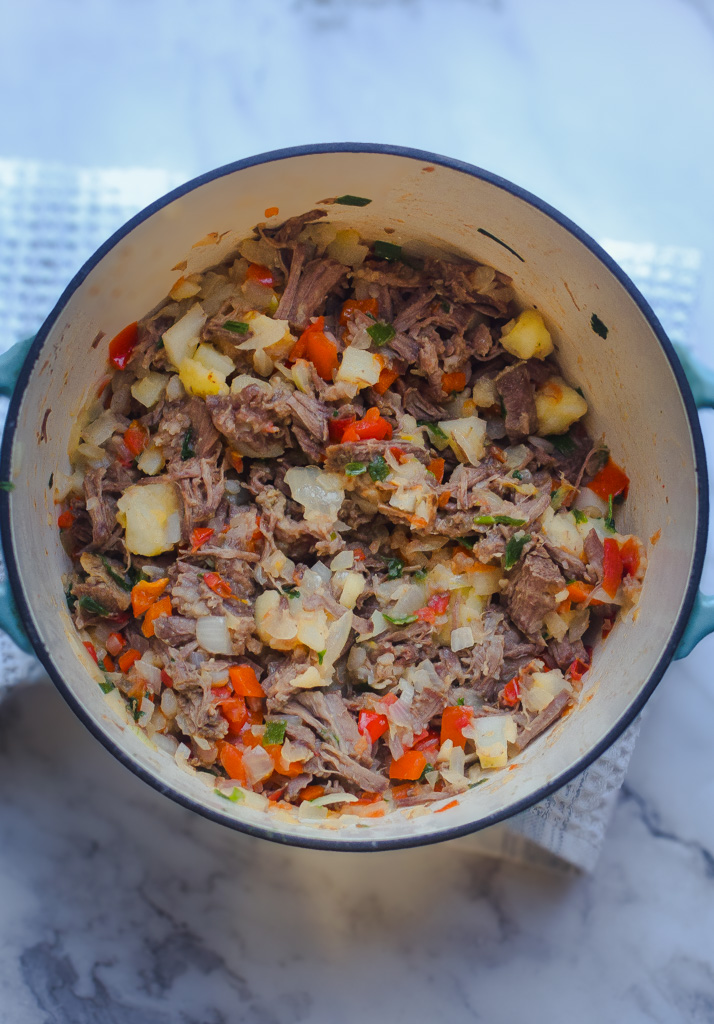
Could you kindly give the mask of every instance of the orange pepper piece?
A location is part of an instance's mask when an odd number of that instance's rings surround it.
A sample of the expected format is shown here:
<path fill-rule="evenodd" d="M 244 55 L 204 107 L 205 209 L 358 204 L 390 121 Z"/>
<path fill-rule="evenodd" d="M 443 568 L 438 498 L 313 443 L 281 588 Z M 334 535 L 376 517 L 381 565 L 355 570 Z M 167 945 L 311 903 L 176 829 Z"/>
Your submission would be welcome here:
<path fill-rule="evenodd" d="M 219 758 L 222 766 L 230 778 L 238 782 L 242 785 L 246 785 L 247 781 L 247 777 L 243 763 L 243 758 L 241 753 L 232 743 L 224 741 L 219 741 Z"/>
<path fill-rule="evenodd" d="M 463 391 L 466 385 L 466 375 L 462 372 L 444 373 L 441 384 L 442 390 L 447 393 L 458 392 Z"/>
<path fill-rule="evenodd" d="M 229 676 L 234 693 L 242 697 L 251 697 L 264 698 L 265 694 L 252 667 L 245 665 L 229 666 Z"/>
<path fill-rule="evenodd" d="M 140 659 L 141 655 L 138 650 L 131 648 L 118 658 L 118 664 L 122 673 L 126 674 L 134 663 L 136 661 Z"/>
<path fill-rule="evenodd" d="M 400 758 L 392 760 L 390 767 L 389 775 L 390 779 L 410 780 L 413 781 L 418 780 L 421 776 L 427 763 L 425 754 L 423 752 L 414 750 L 407 750 Z"/>
<path fill-rule="evenodd" d="M 385 367 L 381 370 L 379 379 L 377 383 L 373 385 L 374 390 L 381 395 L 385 394 L 398 377 L 399 376 L 398 372 L 390 367 Z"/>
<path fill-rule="evenodd" d="M 443 711 L 440 738 L 441 745 L 449 738 L 454 746 L 465 747 L 466 740 L 461 731 L 472 722 L 473 715 L 473 708 L 465 705 L 461 706 L 447 706 Z"/>
<path fill-rule="evenodd" d="M 302 802 L 308 800 L 317 799 L 325 794 L 325 787 L 318 784 L 308 785 L 298 793 L 298 799 Z"/>
<path fill-rule="evenodd" d="M 140 581 L 133 587 L 131 593 L 132 609 L 135 617 L 139 617 L 146 612 L 151 605 L 162 595 L 169 581 L 167 577 L 153 582 L 145 581 Z"/>
<path fill-rule="evenodd" d="M 360 311 L 373 316 L 376 320 L 379 313 L 378 299 L 370 297 L 362 300 L 351 299 L 344 302 L 341 311 L 339 320 L 340 326 L 346 326 L 349 320 L 353 318 L 355 311 Z"/>
<path fill-rule="evenodd" d="M 170 597 L 167 595 L 153 603 L 147 610 L 142 625 L 142 632 L 146 638 L 154 636 L 154 622 L 158 617 L 171 615 L 171 604 Z"/>
<path fill-rule="evenodd" d="M 442 458 L 433 458 L 426 469 L 434 475 L 438 484 L 441 484 L 443 479 L 445 464 L 445 460 Z"/>
<path fill-rule="evenodd" d="M 240 697 L 228 697 L 216 702 L 216 706 L 219 707 L 223 716 L 229 722 L 229 733 L 238 735 L 248 719 L 248 713 L 244 698 Z"/>

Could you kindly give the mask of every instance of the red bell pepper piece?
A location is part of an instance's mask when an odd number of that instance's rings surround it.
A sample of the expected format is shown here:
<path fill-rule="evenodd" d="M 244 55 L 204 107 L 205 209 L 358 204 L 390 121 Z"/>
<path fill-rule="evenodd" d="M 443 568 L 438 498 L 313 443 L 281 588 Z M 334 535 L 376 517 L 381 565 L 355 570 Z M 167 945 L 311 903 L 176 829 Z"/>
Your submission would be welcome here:
<path fill-rule="evenodd" d="M 604 548 L 603 565 L 603 577 L 602 586 L 609 597 L 614 598 L 621 582 L 623 570 L 623 562 L 617 542 L 612 538 L 606 538 L 603 543 Z"/>
<path fill-rule="evenodd" d="M 378 407 L 372 407 L 366 413 L 362 420 L 358 420 L 349 425 L 342 434 L 342 443 L 357 442 L 361 440 L 390 440 L 393 432 L 391 425 L 381 416 Z"/>
<path fill-rule="evenodd" d="M 623 499 L 627 497 L 629 486 L 629 479 L 625 472 L 609 457 L 607 463 L 600 471 L 586 486 L 595 493 L 606 502 L 611 494 L 613 498 L 622 495 Z"/>
<path fill-rule="evenodd" d="M 465 747 L 466 740 L 462 733 L 463 728 L 469 725 L 473 718 L 473 708 L 467 705 L 459 706 L 447 706 L 443 711 L 440 738 L 440 743 L 443 744 L 447 739 L 451 739 L 454 746 Z"/>
<path fill-rule="evenodd" d="M 254 670 L 251 666 L 245 665 L 229 666 L 229 675 L 234 693 L 243 697 L 264 698 L 265 694 Z"/>
<path fill-rule="evenodd" d="M 138 322 L 133 322 L 120 331 L 109 344 L 109 360 L 118 370 L 124 370 L 131 357 L 138 340 Z"/>
<path fill-rule="evenodd" d="M 59 515 L 57 521 L 59 529 L 69 529 L 73 524 L 75 517 L 73 513 L 69 510 L 65 510 Z"/>
<path fill-rule="evenodd" d="M 518 705 L 521 699 L 520 692 L 520 683 L 518 677 L 514 677 L 505 685 L 500 695 L 501 702 L 510 707 L 514 707 Z"/>
<path fill-rule="evenodd" d="M 640 562 L 640 550 L 638 541 L 634 537 L 630 537 L 620 548 L 620 555 L 622 559 L 624 571 L 624 575 L 635 576 L 639 568 Z"/>
<path fill-rule="evenodd" d="M 149 443 L 149 432 L 147 428 L 135 420 L 128 427 L 123 436 L 124 443 L 131 455 L 136 457 L 142 453 Z"/>
<path fill-rule="evenodd" d="M 328 424 L 329 440 L 334 444 L 342 442 L 344 433 L 349 426 L 355 422 L 355 417 L 341 418 L 330 420 Z"/>
<path fill-rule="evenodd" d="M 203 581 L 210 589 L 223 598 L 229 598 L 233 596 L 230 585 L 227 581 L 223 580 L 221 576 L 214 572 L 204 573 Z"/>
<path fill-rule="evenodd" d="M 203 527 L 196 527 L 192 530 L 191 539 L 192 552 L 195 552 L 213 536 L 214 532 L 213 528 Z"/>
<path fill-rule="evenodd" d="M 223 716 L 228 722 L 228 732 L 234 735 L 238 735 L 248 719 L 248 712 L 244 697 L 228 697 L 224 699 L 220 699 L 216 702 L 216 706 L 219 707 Z"/>
<path fill-rule="evenodd" d="M 83 645 L 86 649 L 94 661 L 94 662 L 98 664 L 98 658 L 96 650 L 93 644 L 88 641 L 84 641 Z"/>
<path fill-rule="evenodd" d="M 263 265 L 251 263 L 246 274 L 246 279 L 267 287 L 273 287 L 274 283 L 274 279 L 272 271 Z"/>
<path fill-rule="evenodd" d="M 570 679 L 576 683 L 581 681 L 583 676 L 590 668 L 590 664 L 578 658 L 576 658 L 568 668 L 567 673 Z"/>
<path fill-rule="evenodd" d="M 371 743 L 375 742 L 388 730 L 388 720 L 386 716 L 369 710 L 361 710 L 359 714 L 358 723 L 358 729 L 361 734 L 369 736 Z"/>
<path fill-rule="evenodd" d="M 443 391 L 448 394 L 454 392 L 459 392 L 463 391 L 466 385 L 466 375 L 462 372 L 455 372 L 451 373 L 445 373 L 442 377 L 441 386 Z"/>

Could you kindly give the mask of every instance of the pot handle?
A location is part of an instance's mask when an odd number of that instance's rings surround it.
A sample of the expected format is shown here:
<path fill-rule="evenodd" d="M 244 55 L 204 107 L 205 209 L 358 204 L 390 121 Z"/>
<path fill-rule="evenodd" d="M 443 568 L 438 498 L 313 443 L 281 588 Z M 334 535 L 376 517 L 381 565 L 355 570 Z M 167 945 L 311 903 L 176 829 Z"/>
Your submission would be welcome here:
<path fill-rule="evenodd" d="M 674 660 L 686 657 L 703 638 L 714 632 L 714 596 L 703 594 L 700 589 L 696 596 L 693 608 L 680 643 L 674 655 Z M 675 345 L 676 352 L 691 388 L 697 409 L 714 408 L 714 371 L 697 360 L 691 353 L 681 346 Z"/>
<path fill-rule="evenodd" d="M 26 653 L 32 654 L 33 650 L 22 625 L 5 569 L 0 585 L 0 629 L 5 633 Z M 8 350 L 0 355 L 0 395 L 11 397 L 21 369 L 34 339 L 34 337 L 17 343 Z M 7 497 L 11 500 L 11 494 Z"/>

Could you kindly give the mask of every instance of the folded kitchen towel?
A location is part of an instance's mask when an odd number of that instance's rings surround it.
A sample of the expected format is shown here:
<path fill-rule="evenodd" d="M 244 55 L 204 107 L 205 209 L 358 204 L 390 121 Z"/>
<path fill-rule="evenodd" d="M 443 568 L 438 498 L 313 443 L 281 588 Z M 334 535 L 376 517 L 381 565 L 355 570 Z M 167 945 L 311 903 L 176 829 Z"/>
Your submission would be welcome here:
<path fill-rule="evenodd" d="M 16 160 L 0 160 L 0 353 L 37 330 L 76 271 L 107 237 L 140 209 L 184 180 L 181 175 L 159 170 L 130 169 L 90 170 Z M 639 730 L 639 718 L 599 760 L 552 796 L 506 822 L 462 840 L 478 851 L 549 868 L 591 870 L 595 865 L 618 792 L 622 784 Z M 701 254 L 691 249 L 603 240 L 602 244 L 642 290 L 672 340 L 686 345 L 690 314 L 696 295 Z M 20 652 L 8 638 L 0 635 L 0 700 L 9 687 L 46 677 L 37 660 Z M 3 399 L 0 414 L 4 418 L 6 403 Z"/>

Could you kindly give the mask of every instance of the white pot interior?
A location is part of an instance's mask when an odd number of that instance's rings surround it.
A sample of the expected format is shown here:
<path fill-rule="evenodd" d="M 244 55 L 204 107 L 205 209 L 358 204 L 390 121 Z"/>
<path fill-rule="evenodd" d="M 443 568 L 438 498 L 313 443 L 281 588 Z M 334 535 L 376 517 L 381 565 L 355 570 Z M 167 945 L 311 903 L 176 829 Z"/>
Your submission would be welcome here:
<path fill-rule="evenodd" d="M 198 186 L 155 212 L 114 243 L 56 313 L 22 398 L 12 452 L 11 542 L 21 585 L 37 636 L 74 702 L 82 708 L 101 735 L 154 780 L 214 815 L 289 839 L 353 844 L 367 849 L 373 842 L 423 839 L 482 822 L 532 798 L 595 749 L 628 714 L 658 664 L 678 616 L 692 568 L 697 521 L 698 489 L 692 433 L 674 374 L 649 322 L 621 283 L 584 244 L 548 214 L 501 187 L 459 169 L 410 156 L 368 152 L 328 152 L 284 157 L 235 170 Z M 457 807 L 442 813 L 408 817 L 401 811 L 364 827 L 299 824 L 218 799 L 198 776 L 180 769 L 168 754 L 155 750 L 97 686 L 98 672 L 78 640 L 67 610 L 60 578 L 69 566 L 59 540 L 49 476 L 58 469 L 68 472 L 67 444 L 73 419 L 106 372 L 107 340 L 162 299 L 177 277 L 175 265 L 186 258 L 189 273 L 220 262 L 271 206 L 278 206 L 281 219 L 309 210 L 321 199 L 348 193 L 373 199 L 369 207 L 333 207 L 334 218 L 358 227 L 365 235 L 399 242 L 417 238 L 490 264 L 511 275 L 524 303 L 537 305 L 552 330 L 565 376 L 583 388 L 591 409 L 586 422 L 593 437 L 605 436 L 616 460 L 626 468 L 632 483 L 619 530 L 638 533 L 648 544 L 650 562 L 639 608 L 634 618 L 618 623 L 607 642 L 599 646 L 580 706 L 490 780 L 462 796 Z M 593 312 L 609 328 L 604 339 L 590 326 Z M 221 240 L 193 247 L 213 231 Z M 478 229 L 502 239 L 519 257 Z"/>

